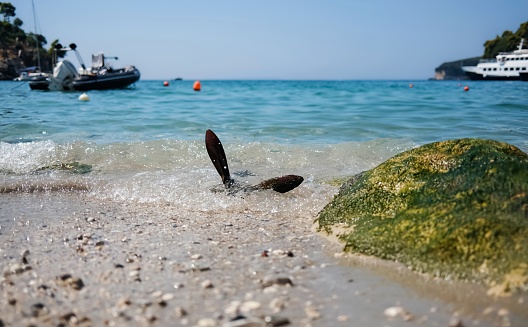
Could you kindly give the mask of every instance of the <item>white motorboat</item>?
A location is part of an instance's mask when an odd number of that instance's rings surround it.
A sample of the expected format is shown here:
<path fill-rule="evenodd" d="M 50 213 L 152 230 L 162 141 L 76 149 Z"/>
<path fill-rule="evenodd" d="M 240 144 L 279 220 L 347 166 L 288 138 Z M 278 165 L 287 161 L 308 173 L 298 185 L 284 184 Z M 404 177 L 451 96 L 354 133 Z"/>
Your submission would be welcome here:
<path fill-rule="evenodd" d="M 64 48 L 59 44 L 57 44 L 55 51 L 74 51 L 81 66 L 78 71 L 71 62 L 67 60 L 63 60 L 57 63 L 51 76 L 42 76 L 31 79 L 29 85 L 32 90 L 61 91 L 75 91 L 98 90 L 103 90 L 125 88 L 136 82 L 140 79 L 140 72 L 135 66 L 129 66 L 115 69 L 105 63 L 105 59 L 119 59 L 116 57 L 105 57 L 103 53 L 92 56 L 92 66 L 87 69 L 80 55 L 76 50 L 77 46 L 72 43 L 68 48 Z"/>

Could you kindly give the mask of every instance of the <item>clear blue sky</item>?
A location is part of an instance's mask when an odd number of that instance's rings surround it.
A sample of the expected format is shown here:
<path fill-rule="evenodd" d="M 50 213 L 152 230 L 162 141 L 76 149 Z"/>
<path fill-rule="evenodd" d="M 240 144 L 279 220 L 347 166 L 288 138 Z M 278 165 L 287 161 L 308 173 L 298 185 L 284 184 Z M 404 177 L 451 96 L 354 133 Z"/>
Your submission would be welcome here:
<path fill-rule="evenodd" d="M 434 76 L 434 69 L 444 62 L 482 55 L 484 50 L 483 43 L 506 30 L 516 31 L 520 24 L 528 20 L 528 0 L 489 1 L 483 0 L 458 1 L 396 0 L 212 0 L 190 1 L 166 0 L 137 1 L 101 0 L 82 1 L 62 0 L 34 0 L 39 32 L 47 38 L 48 44 L 58 38 L 63 45 L 75 42 L 86 64 L 90 63 L 92 53 L 101 52 L 121 58 L 113 67 L 133 64 L 142 72 L 142 79 L 169 80 L 178 77 L 186 79 L 424 79 Z M 10 1 L 16 8 L 16 17 L 23 19 L 25 31 L 34 31 L 31 0 Z M 78 64 L 72 55 L 71 62 Z"/>

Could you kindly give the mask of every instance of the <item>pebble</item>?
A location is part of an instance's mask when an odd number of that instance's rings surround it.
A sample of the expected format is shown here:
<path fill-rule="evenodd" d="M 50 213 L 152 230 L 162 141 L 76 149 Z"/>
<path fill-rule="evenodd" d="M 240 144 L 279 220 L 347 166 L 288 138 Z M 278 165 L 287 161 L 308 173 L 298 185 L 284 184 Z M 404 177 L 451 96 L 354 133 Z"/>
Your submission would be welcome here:
<path fill-rule="evenodd" d="M 315 308 L 314 306 L 310 305 L 309 305 L 305 307 L 305 312 L 307 316 L 310 320 L 316 320 L 320 319 L 322 315 L 321 315 L 320 311 Z"/>
<path fill-rule="evenodd" d="M 52 298 L 56 297 L 55 296 L 51 289 L 46 285 L 42 284 L 37 287 L 38 291 L 42 292 L 43 293 Z"/>
<path fill-rule="evenodd" d="M 488 315 L 493 312 L 494 312 L 495 309 L 492 307 L 488 307 L 484 309 L 482 313 L 484 315 Z"/>
<path fill-rule="evenodd" d="M 502 316 L 507 316 L 509 314 L 509 310 L 505 309 L 506 308 L 502 308 L 497 311 L 497 315 Z"/>
<path fill-rule="evenodd" d="M 389 307 L 384 310 L 384 315 L 390 318 L 394 318 L 395 317 L 400 316 L 406 321 L 413 319 L 413 316 L 402 307 L 400 306 L 392 306 L 394 307 Z"/>
<path fill-rule="evenodd" d="M 203 258 L 202 255 L 199 254 L 195 254 L 191 256 L 191 259 L 196 260 L 202 259 Z"/>
<path fill-rule="evenodd" d="M 263 289 L 263 294 L 269 294 L 278 293 L 279 291 L 279 287 L 276 285 L 271 285 L 273 286 L 265 287 Z"/>
<path fill-rule="evenodd" d="M 178 317 L 183 317 L 187 315 L 187 311 L 184 308 L 180 307 L 176 307 L 174 310 L 174 312 L 177 318 Z"/>
<path fill-rule="evenodd" d="M 57 278 L 57 279 L 61 285 L 71 288 L 75 290 L 79 290 L 83 288 L 84 286 L 82 279 L 73 277 L 69 274 L 65 274 L 58 277 Z"/>
<path fill-rule="evenodd" d="M 117 301 L 116 306 L 121 309 L 127 307 L 132 304 L 131 300 L 127 297 L 123 297 Z"/>
<path fill-rule="evenodd" d="M 175 296 L 173 295 L 175 294 L 170 293 L 166 293 L 162 295 L 161 298 L 164 301 L 169 301 L 173 300 Z"/>
<path fill-rule="evenodd" d="M 227 322 L 222 325 L 224 327 L 266 327 L 266 323 L 263 321 L 259 319 L 253 318 L 243 318 L 235 320 L 234 320 Z"/>
<path fill-rule="evenodd" d="M 240 312 L 247 314 L 252 311 L 261 308 L 261 304 L 259 302 L 255 301 L 247 301 L 243 303 L 242 303 L 239 308 Z"/>
<path fill-rule="evenodd" d="M 456 317 L 452 317 L 448 325 L 448 327 L 464 327 L 464 326 L 461 319 Z"/>
<path fill-rule="evenodd" d="M 197 326 L 202 327 L 216 327 L 217 325 L 217 324 L 216 320 L 209 318 L 203 318 L 198 321 Z"/>
<path fill-rule="evenodd" d="M 6 277 L 13 274 L 19 274 L 23 272 L 24 270 L 22 265 L 17 263 L 15 263 L 5 269 L 4 272 L 4 277 Z"/>
<path fill-rule="evenodd" d="M 286 277 L 266 277 L 262 282 L 262 288 L 266 288 L 271 286 L 274 285 L 286 285 L 293 286 L 293 283 L 290 278 Z"/>
<path fill-rule="evenodd" d="M 44 313 L 46 309 L 45 305 L 41 303 L 36 303 L 31 306 L 31 314 L 33 317 L 37 317 Z"/>
<path fill-rule="evenodd" d="M 176 289 L 180 289 L 185 287 L 185 285 L 181 283 L 176 283 L 172 286 Z"/>
<path fill-rule="evenodd" d="M 239 314 L 239 310 L 241 303 L 240 301 L 232 301 L 226 308 L 224 312 L 229 316 L 235 316 Z"/>
<path fill-rule="evenodd" d="M 285 298 L 275 298 L 271 300 L 269 304 L 270 309 L 275 313 L 277 313 L 281 311 L 286 307 L 287 299 Z"/>
<path fill-rule="evenodd" d="M 206 280 L 201 283 L 202 288 L 207 289 L 214 288 L 214 287 L 213 283 L 209 280 Z"/>
<path fill-rule="evenodd" d="M 275 316 L 266 316 L 264 319 L 265 323 L 266 321 L 267 326 L 276 327 L 290 325 L 290 322 L 288 318 L 281 317 Z"/>
<path fill-rule="evenodd" d="M 395 317 L 403 313 L 404 312 L 403 308 L 398 306 L 393 306 L 395 307 L 389 307 L 384 310 L 384 315 L 388 317 Z"/>
<path fill-rule="evenodd" d="M 272 254 L 277 256 L 281 256 L 285 255 L 285 251 L 283 250 L 278 249 L 276 250 L 272 250 Z"/>
<path fill-rule="evenodd" d="M 162 291 L 156 291 L 152 293 L 151 292 L 151 297 L 159 298 L 160 297 L 164 294 L 163 293 Z"/>
<path fill-rule="evenodd" d="M 139 276 L 140 272 L 138 270 L 134 270 L 129 272 L 129 277 L 135 277 Z"/>

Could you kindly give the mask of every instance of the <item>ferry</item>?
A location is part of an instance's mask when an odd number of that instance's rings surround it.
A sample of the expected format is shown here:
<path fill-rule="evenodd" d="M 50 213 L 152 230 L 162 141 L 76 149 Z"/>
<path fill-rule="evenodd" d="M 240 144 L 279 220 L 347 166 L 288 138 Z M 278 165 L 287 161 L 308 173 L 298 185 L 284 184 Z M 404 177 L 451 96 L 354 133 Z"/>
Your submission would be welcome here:
<path fill-rule="evenodd" d="M 465 72 L 469 79 L 474 80 L 521 80 L 521 74 L 528 73 L 528 49 L 523 49 L 523 45 L 524 39 L 521 39 L 518 49 L 511 52 L 500 52 L 496 57 L 496 59 L 481 59 L 477 65 L 478 66 L 463 66 L 461 67 Z"/>

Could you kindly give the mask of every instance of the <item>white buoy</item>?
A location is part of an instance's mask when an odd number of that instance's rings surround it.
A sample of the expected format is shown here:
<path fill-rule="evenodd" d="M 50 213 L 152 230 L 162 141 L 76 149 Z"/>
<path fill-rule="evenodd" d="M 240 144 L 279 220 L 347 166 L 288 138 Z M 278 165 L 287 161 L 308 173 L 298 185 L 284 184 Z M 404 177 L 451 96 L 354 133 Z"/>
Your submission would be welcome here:
<path fill-rule="evenodd" d="M 79 96 L 79 100 L 84 101 L 88 101 L 90 100 L 89 96 L 85 93 L 84 93 Z"/>

